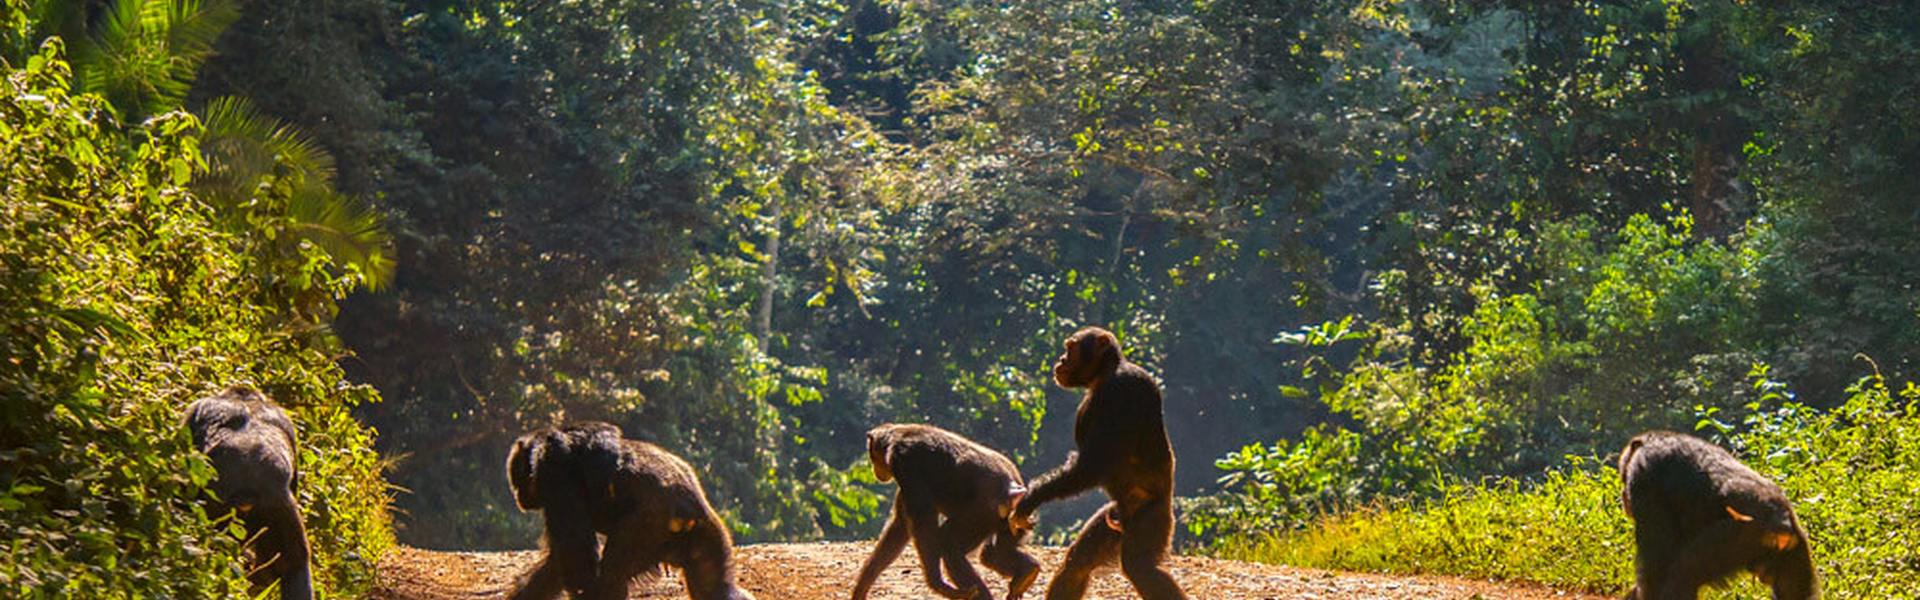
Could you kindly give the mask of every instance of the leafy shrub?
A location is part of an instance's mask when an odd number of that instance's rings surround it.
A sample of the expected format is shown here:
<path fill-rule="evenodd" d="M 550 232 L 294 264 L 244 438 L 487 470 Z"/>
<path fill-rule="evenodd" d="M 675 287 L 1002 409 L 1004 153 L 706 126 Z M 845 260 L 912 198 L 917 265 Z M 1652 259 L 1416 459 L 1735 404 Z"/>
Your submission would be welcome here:
<path fill-rule="evenodd" d="M 370 587 L 372 566 L 391 543 L 384 488 L 368 431 L 351 420 L 347 407 L 376 399 L 371 389 L 344 384 L 333 361 L 339 350 L 325 326 L 335 299 L 361 282 L 354 270 L 338 270 L 330 256 L 310 243 L 298 248 L 304 261 L 266 263 L 258 245 L 273 243 L 223 228 L 209 207 L 185 187 L 204 162 L 197 149 L 198 121 L 182 112 L 159 116 L 136 128 L 120 131 L 101 98 L 68 95 L 70 73 L 56 40 L 7 77 L 0 96 L 0 255 L 0 487 L 0 522 L 6 523 L 6 552 L 0 558 L 0 597 L 188 598 L 241 596 L 247 591 L 232 522 L 212 522 L 196 498 L 213 473 L 203 456 L 191 450 L 178 416 L 185 403 L 233 383 L 258 385 L 289 408 L 303 435 L 301 497 L 315 551 L 317 586 L 331 596 L 352 597 Z"/>
<path fill-rule="evenodd" d="M 1533 485 L 1506 480 L 1484 485 L 1453 485 L 1434 500 L 1388 504 L 1321 519 L 1303 531 L 1263 537 L 1243 536 L 1221 548 L 1226 555 L 1256 560 L 1329 568 L 1526 580 L 1603 593 L 1623 592 L 1633 580 L 1632 524 L 1618 506 L 1619 477 L 1604 461 L 1578 459 Z M 1829 413 L 1793 404 L 1728 423 L 1707 416 L 1699 422 L 1711 432 L 1718 432 L 1746 463 L 1783 485 L 1809 534 L 1827 598 L 1891 598 L 1920 586 L 1920 471 L 1920 389 L 1909 383 L 1895 393 L 1877 376 L 1858 381 L 1845 404 Z M 1723 597 L 1759 597 L 1765 593 L 1744 576 Z"/>
<path fill-rule="evenodd" d="M 1347 509 L 1388 497 L 1430 498 L 1446 493 L 1449 481 L 1491 476 L 1537 476 L 1567 456 L 1609 452 L 1619 431 L 1686 424 L 1693 406 L 1739 406 L 1749 398 L 1737 381 L 1753 363 L 1755 343 L 1747 339 L 1753 285 L 1740 277 L 1755 260 L 1753 253 L 1692 241 L 1689 220 L 1682 214 L 1663 223 L 1636 215 L 1616 234 L 1602 235 L 1589 219 L 1546 224 L 1534 252 L 1541 279 L 1530 294 L 1501 293 L 1492 285 L 1473 286 L 1477 308 L 1461 324 L 1468 346 L 1447 364 L 1422 365 L 1406 359 L 1411 337 L 1403 326 L 1382 326 L 1361 334 L 1345 321 L 1307 328 L 1276 340 L 1319 351 L 1351 339 L 1367 339 L 1366 348 L 1345 368 L 1309 358 L 1304 372 L 1328 408 L 1346 417 L 1306 431 L 1296 440 L 1250 445 L 1219 460 L 1229 493 L 1197 502 L 1190 526 L 1232 535 L 1296 525 L 1319 514 Z"/>

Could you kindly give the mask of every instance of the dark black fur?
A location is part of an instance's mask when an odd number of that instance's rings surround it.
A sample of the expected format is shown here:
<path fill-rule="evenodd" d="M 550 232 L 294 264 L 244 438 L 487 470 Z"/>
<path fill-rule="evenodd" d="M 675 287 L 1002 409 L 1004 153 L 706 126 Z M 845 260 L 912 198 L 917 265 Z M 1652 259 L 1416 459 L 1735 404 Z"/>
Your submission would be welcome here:
<path fill-rule="evenodd" d="M 1642 600 L 1692 600 L 1701 587 L 1721 582 L 1742 570 L 1750 571 L 1771 587 L 1775 600 L 1805 600 L 1818 597 L 1818 588 L 1807 542 L 1787 497 L 1777 485 L 1750 469 L 1725 450 L 1695 437 L 1664 431 L 1650 431 L 1632 439 L 1623 451 L 1618 465 L 1624 481 L 1622 502 L 1635 525 L 1638 583 L 1627 598 Z"/>
<path fill-rule="evenodd" d="M 928 425 L 888 424 L 875 427 L 867 433 L 868 450 L 877 478 L 883 482 L 894 479 L 899 482 L 892 513 L 873 552 L 864 563 L 851 598 L 865 600 L 877 576 L 898 557 L 910 536 L 920 557 L 926 582 L 936 593 L 949 598 L 992 600 L 985 582 L 967 560 L 968 553 L 988 541 L 981 554 L 982 562 L 1010 580 L 1008 600 L 1018 600 L 1038 576 L 1039 562 L 1018 549 L 1026 531 L 1011 529 L 1006 519 L 1016 498 L 1024 491 L 1018 471 L 1006 456 L 954 433 Z M 951 585 L 940 575 L 943 562 L 956 585 Z"/>
<path fill-rule="evenodd" d="M 661 564 L 680 567 L 692 600 L 752 600 L 753 596 L 737 587 L 729 532 L 708 502 L 692 468 L 675 455 L 649 443 L 623 439 L 619 430 L 608 423 L 586 422 L 531 432 L 519 438 L 510 453 L 506 470 L 518 504 L 524 511 L 543 511 L 547 552 L 510 597 L 516 600 L 549 600 L 565 590 L 572 598 L 587 600 L 624 599 L 634 578 L 656 571 Z M 607 536 L 604 549 L 598 548 L 596 533 Z"/>
<path fill-rule="evenodd" d="M 310 551 L 294 490 L 298 482 L 296 430 L 285 412 L 259 392 L 242 386 L 191 403 L 182 419 L 192 436 L 193 445 L 208 456 L 218 476 L 208 489 L 218 498 L 222 509 L 236 512 L 247 530 L 250 556 L 249 578 L 260 587 L 278 580 L 282 600 L 308 600 L 313 597 L 310 568 Z"/>
<path fill-rule="evenodd" d="M 1055 381 L 1064 388 L 1088 388 L 1076 414 L 1074 436 L 1077 449 L 1061 467 L 1036 479 L 1031 491 L 1017 503 L 1013 522 L 1024 525 L 1034 510 L 1047 502 L 1076 495 L 1099 485 L 1112 501 L 1086 521 L 1069 550 L 1067 559 L 1049 585 L 1047 600 L 1077 600 L 1083 596 L 1092 570 L 1118 557 L 1124 574 L 1145 600 L 1185 599 L 1185 594 L 1162 564 L 1172 540 L 1174 520 L 1172 501 L 1174 457 L 1163 422 L 1161 390 L 1151 374 L 1126 359 L 1114 335 L 1103 329 L 1091 326 L 1072 334 L 1053 370 Z"/>

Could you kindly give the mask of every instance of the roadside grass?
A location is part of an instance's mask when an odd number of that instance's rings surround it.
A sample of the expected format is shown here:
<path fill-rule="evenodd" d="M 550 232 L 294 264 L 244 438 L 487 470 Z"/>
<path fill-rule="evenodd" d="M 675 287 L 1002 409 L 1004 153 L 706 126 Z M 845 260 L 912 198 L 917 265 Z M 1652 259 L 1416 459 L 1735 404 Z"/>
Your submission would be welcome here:
<path fill-rule="evenodd" d="M 1218 549 L 1221 556 L 1252 561 L 1331 569 L 1406 574 L 1439 574 L 1496 580 L 1537 582 L 1554 588 L 1617 595 L 1630 588 L 1633 578 L 1632 524 L 1619 505 L 1620 480 L 1612 467 L 1596 459 L 1575 459 L 1566 467 L 1527 485 L 1511 481 L 1453 486 L 1435 500 L 1391 501 L 1319 519 L 1299 531 L 1225 541 Z M 1783 485 L 1809 535 L 1825 599 L 1920 599 L 1920 389 L 1910 384 L 1893 393 L 1879 378 L 1866 378 L 1856 385 L 1847 404 L 1828 412 L 1794 405 L 1750 417 L 1741 426 L 1703 421 L 1704 426 L 1720 429 L 1742 460 Z M 1751 577 L 1741 575 L 1724 588 L 1702 592 L 1708 599 L 1765 598 L 1769 593 Z"/>
<path fill-rule="evenodd" d="M 1540 484 L 1526 488 L 1509 481 L 1484 487 L 1456 486 L 1438 500 L 1420 503 L 1385 503 L 1343 514 L 1329 516 L 1298 532 L 1228 543 L 1221 550 L 1225 556 L 1246 560 L 1333 569 L 1404 574 L 1443 574 L 1504 581 L 1531 581 L 1557 588 L 1600 593 L 1622 593 L 1632 580 L 1631 524 L 1619 507 L 1617 477 L 1596 464 L 1583 464 L 1548 475 Z"/>

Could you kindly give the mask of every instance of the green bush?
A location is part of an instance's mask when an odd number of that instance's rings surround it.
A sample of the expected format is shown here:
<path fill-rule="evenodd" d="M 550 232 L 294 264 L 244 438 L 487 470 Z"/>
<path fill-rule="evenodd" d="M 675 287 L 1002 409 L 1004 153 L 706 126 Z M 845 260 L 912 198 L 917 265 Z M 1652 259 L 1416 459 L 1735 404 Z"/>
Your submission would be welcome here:
<path fill-rule="evenodd" d="M 1631 523 L 1619 507 L 1619 476 L 1601 461 L 1577 460 L 1536 484 L 1524 485 L 1508 480 L 1481 486 L 1455 485 L 1435 500 L 1390 504 L 1325 518 L 1298 532 L 1262 537 L 1241 537 L 1221 548 L 1226 555 L 1255 560 L 1337 569 L 1436 574 L 1533 581 L 1560 587 L 1606 593 L 1623 592 L 1633 580 Z M 1834 599 L 1907 597 L 1920 588 L 1920 461 L 1920 389 L 1909 383 L 1895 394 L 1877 377 L 1857 382 L 1846 404 L 1827 413 L 1796 405 L 1750 415 L 1737 424 L 1706 418 L 1700 424 L 1714 431 L 1744 430 L 1725 439 L 1744 461 L 1782 485 L 1792 499 L 1809 535 L 1826 597 Z M 1765 594 L 1750 578 L 1743 577 L 1719 597 L 1757 597 Z"/>
<path fill-rule="evenodd" d="M 1541 277 L 1530 293 L 1501 293 L 1492 285 L 1473 286 L 1476 308 L 1461 324 L 1468 345 L 1446 365 L 1424 365 L 1408 360 L 1410 336 L 1405 326 L 1382 326 L 1363 333 L 1348 320 L 1311 327 L 1277 340 L 1317 350 L 1356 338 L 1368 341 L 1352 364 L 1337 367 L 1317 358 L 1307 362 L 1306 378 L 1319 384 L 1316 398 L 1347 418 L 1308 429 L 1298 439 L 1250 445 L 1217 461 L 1230 492 L 1195 502 L 1190 526 L 1232 536 L 1295 526 L 1317 514 L 1337 512 L 1385 498 L 1433 498 L 1447 491 L 1448 482 L 1489 476 L 1528 477 L 1557 466 L 1564 456 L 1607 453 L 1621 431 L 1688 425 L 1694 406 L 1742 406 L 1750 393 L 1738 383 L 1755 361 L 1757 341 L 1750 340 L 1753 286 L 1739 275 L 1752 269 L 1755 255 L 1730 246 L 1693 243 L 1688 218 L 1680 214 L 1663 223 L 1644 215 L 1631 218 L 1617 234 L 1604 234 L 1587 218 L 1544 225 L 1534 258 Z"/>
<path fill-rule="evenodd" d="M 335 299 L 362 282 L 353 269 L 339 269 L 324 251 L 309 244 L 298 248 L 305 261 L 270 261 L 263 236 L 223 228 L 213 211 L 187 191 L 188 182 L 205 165 L 196 147 L 200 124 L 184 112 L 162 115 L 134 128 L 122 130 L 101 98 L 67 94 L 71 74 L 56 40 L 7 76 L 0 98 L 0 520 L 6 531 L 0 563 L 0 597 L 194 598 L 242 596 L 247 590 L 232 523 L 210 521 L 196 498 L 213 473 L 178 423 L 185 403 L 231 384 L 255 384 L 289 408 L 303 435 L 301 496 L 315 553 L 317 587 L 333 598 L 360 595 L 371 584 L 372 566 L 391 543 L 386 494 L 368 431 L 349 418 L 348 407 L 376 399 L 371 389 L 345 384 L 334 362 L 340 350 L 326 327 Z M 269 185 L 255 201 L 273 203 L 286 186 Z"/>

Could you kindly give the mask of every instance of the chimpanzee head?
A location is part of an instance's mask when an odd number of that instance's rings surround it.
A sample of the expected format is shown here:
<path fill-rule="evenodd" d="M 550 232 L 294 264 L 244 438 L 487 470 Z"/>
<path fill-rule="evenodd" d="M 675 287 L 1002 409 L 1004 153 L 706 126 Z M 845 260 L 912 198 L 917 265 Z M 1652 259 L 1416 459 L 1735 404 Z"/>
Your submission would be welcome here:
<path fill-rule="evenodd" d="M 1076 332 L 1065 341 L 1063 353 L 1057 360 L 1053 368 L 1053 375 L 1057 384 L 1065 388 L 1087 387 L 1097 380 L 1112 375 L 1122 362 L 1122 355 L 1117 339 L 1111 332 L 1099 327 L 1086 327 Z"/>

